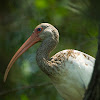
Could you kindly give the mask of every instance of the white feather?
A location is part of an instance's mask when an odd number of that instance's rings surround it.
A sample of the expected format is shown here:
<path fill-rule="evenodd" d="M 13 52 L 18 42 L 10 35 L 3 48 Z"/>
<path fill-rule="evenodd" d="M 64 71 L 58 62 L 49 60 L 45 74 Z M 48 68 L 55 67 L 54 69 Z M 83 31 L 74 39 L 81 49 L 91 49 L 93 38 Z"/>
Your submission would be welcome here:
<path fill-rule="evenodd" d="M 57 57 L 63 55 L 63 59 L 61 56 L 61 60 L 64 59 L 64 63 L 63 61 L 62 65 L 58 65 L 60 68 L 60 72 L 56 77 L 55 75 L 56 79 L 56 80 L 52 78 L 52 82 L 58 91 L 65 100 L 82 100 L 82 99 L 90 81 L 93 70 L 94 62 L 95 62 L 95 58 L 92 57 L 82 52 L 75 50 L 64 50 L 59 52 L 52 57 L 55 59 L 59 58 Z"/>

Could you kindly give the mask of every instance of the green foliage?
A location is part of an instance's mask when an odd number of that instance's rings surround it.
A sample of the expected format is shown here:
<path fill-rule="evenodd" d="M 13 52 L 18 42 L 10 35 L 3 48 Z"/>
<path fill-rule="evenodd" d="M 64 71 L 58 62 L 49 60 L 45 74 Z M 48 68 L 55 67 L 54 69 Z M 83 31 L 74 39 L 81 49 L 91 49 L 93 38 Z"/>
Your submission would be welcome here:
<path fill-rule="evenodd" d="M 91 3 L 85 1 L 84 3 L 80 0 L 50 0 L 25 0 L 27 1 L 22 0 L 18 1 L 12 0 L 6 0 L 5 4 L 3 1 L 4 7 L 2 6 L 1 5 L 2 9 L 0 19 L 0 92 L 6 90 L 23 86 L 27 86 L 33 84 L 37 84 L 46 83 L 50 82 L 50 80 L 38 67 L 35 59 L 36 53 L 36 51 L 39 46 L 39 44 L 37 44 L 33 47 L 29 49 L 26 53 L 21 56 L 13 66 L 13 67 L 10 72 L 6 83 L 4 85 L 3 80 L 3 78 L 4 72 L 11 58 L 18 49 L 31 34 L 35 27 L 37 25 L 43 22 L 47 22 L 50 23 L 56 27 L 59 31 L 60 35 L 60 39 L 59 43 L 57 47 L 51 54 L 51 56 L 57 52 L 64 49 L 76 49 L 87 53 L 95 57 L 95 56 L 97 49 L 97 33 L 98 35 L 97 29 L 98 31 L 96 22 L 94 22 L 88 14 L 90 9 L 88 8 L 87 4 L 90 5 Z M 8 93 L 4 95 L 6 96 L 1 95 L 0 100 L 7 100 L 62 100 L 62 99 L 59 95 L 54 87 L 50 85 L 45 85 L 47 86 L 42 86 L 29 89 L 22 89 L 19 91 Z"/>
<path fill-rule="evenodd" d="M 29 100 L 28 97 L 24 94 L 21 95 L 21 100 Z"/>
<path fill-rule="evenodd" d="M 44 9 L 48 7 L 49 6 L 49 2 L 46 1 L 48 0 L 35 0 L 35 6 L 39 9 Z"/>

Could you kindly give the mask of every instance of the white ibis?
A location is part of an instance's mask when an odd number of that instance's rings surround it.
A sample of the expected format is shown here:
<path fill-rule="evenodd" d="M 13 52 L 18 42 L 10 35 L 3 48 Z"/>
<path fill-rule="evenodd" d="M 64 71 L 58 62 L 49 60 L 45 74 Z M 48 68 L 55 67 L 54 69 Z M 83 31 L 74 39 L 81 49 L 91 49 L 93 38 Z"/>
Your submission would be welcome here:
<path fill-rule="evenodd" d="M 50 58 L 49 57 L 50 52 L 53 50 L 58 43 L 59 41 L 59 35 L 58 31 L 55 27 L 48 23 L 41 23 L 41 24 L 37 26 L 32 34 L 27 40 L 19 49 L 15 54 L 11 60 L 6 70 L 4 78 L 4 82 L 6 80 L 8 73 L 10 69 L 16 60 L 29 48 L 36 43 L 40 41 L 42 42 L 39 48 L 38 47 L 36 58 L 38 66 L 39 66 L 44 73 L 46 73 L 51 80 L 53 84 L 62 97 L 66 100 L 82 100 L 84 93 L 88 86 L 89 82 L 90 81 L 93 70 L 94 62 L 95 62 L 95 58 L 91 57 L 91 56 L 79 51 L 75 50 L 64 50 L 59 52 Z"/>

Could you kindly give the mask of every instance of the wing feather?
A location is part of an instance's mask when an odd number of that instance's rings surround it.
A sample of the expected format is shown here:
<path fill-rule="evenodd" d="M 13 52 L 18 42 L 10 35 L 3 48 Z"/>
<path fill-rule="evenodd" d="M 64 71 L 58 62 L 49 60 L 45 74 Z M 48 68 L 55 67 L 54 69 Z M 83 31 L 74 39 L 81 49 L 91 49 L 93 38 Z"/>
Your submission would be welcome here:
<path fill-rule="evenodd" d="M 81 83 L 85 89 L 86 89 L 91 78 L 92 73 L 93 71 L 93 67 L 95 62 L 95 58 L 94 58 L 91 56 L 87 54 L 77 50 L 72 50 L 73 49 L 69 50 L 64 50 L 59 52 L 53 56 L 53 60 L 55 61 L 59 61 L 61 62 L 62 66 L 63 65 L 66 65 L 61 67 L 67 67 L 65 68 L 61 68 L 63 71 L 63 69 L 69 71 L 71 74 L 68 75 L 73 75 L 73 77 L 75 76 L 77 78 L 81 81 Z M 64 64 L 62 64 L 63 63 L 66 63 Z"/>

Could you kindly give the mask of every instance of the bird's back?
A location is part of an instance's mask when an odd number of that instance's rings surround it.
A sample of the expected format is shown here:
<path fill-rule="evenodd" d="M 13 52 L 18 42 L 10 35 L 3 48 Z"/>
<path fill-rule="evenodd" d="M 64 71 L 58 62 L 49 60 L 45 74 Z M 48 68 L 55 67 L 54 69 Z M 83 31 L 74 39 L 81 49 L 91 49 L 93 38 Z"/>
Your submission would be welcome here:
<path fill-rule="evenodd" d="M 58 74 L 55 75 L 54 78 L 51 78 L 52 82 L 62 97 L 66 100 L 82 100 L 82 98 L 84 95 L 84 93 L 88 86 L 89 82 L 90 81 L 93 70 L 94 62 L 95 62 L 95 58 L 92 57 L 82 52 L 75 50 L 64 50 L 59 52 L 53 56 L 51 61 L 57 64 L 58 68 L 59 66 Z"/>

